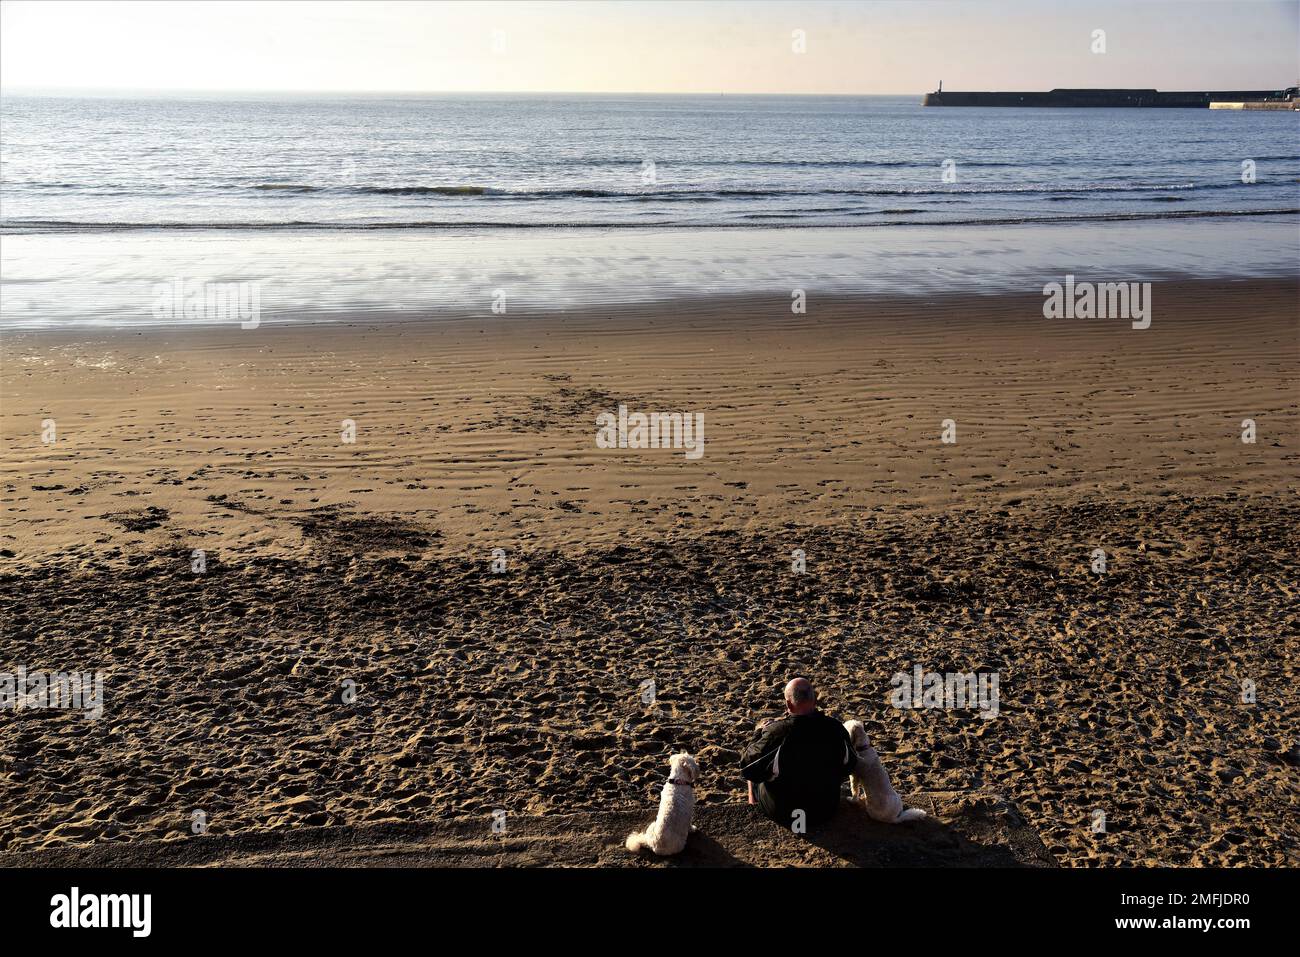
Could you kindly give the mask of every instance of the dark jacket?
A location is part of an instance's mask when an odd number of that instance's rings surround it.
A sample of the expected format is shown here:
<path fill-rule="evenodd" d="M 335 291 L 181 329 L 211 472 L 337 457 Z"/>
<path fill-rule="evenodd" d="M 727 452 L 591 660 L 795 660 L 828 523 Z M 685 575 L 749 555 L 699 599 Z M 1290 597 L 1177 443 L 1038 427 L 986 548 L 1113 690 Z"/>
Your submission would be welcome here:
<path fill-rule="evenodd" d="M 858 762 L 843 724 L 817 710 L 805 715 L 784 717 L 769 724 L 755 741 L 745 748 L 741 756 L 742 773 L 747 780 L 755 783 L 756 800 L 766 815 L 788 827 L 792 824 L 794 811 L 804 810 L 808 824 L 829 820 L 839 807 L 842 783 Z"/>

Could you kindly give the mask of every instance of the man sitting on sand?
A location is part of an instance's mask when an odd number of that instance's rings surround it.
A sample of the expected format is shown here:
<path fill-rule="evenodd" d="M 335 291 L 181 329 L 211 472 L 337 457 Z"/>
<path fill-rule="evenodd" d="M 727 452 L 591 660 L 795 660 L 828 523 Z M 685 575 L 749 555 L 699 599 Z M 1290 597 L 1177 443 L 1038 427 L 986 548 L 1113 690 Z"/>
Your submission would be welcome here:
<path fill-rule="evenodd" d="M 817 695 L 807 679 L 798 676 L 785 685 L 784 694 L 787 716 L 759 724 L 760 736 L 741 753 L 742 775 L 750 782 L 751 796 L 769 818 L 790 828 L 797 819 L 796 812 L 803 811 L 803 823 L 814 824 L 830 819 L 839 807 L 842 785 L 859 762 L 843 724 L 816 709 Z"/>

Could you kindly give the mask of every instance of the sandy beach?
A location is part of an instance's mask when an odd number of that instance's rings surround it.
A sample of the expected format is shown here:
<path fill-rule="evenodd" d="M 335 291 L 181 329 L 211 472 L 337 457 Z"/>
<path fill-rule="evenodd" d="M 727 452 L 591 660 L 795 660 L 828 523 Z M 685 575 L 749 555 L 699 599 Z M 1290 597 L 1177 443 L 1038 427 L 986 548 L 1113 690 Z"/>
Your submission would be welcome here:
<path fill-rule="evenodd" d="M 194 329 L 10 332 L 3 343 L 0 565 L 2 668 L 103 671 L 103 717 L 21 708 L 0 721 L 0 851 L 25 856 L 41 849 L 136 848 L 192 839 L 193 811 L 202 810 L 209 835 L 235 841 L 303 828 L 357 828 L 547 815 L 652 813 L 670 752 L 687 748 L 701 760 L 703 808 L 744 801 L 736 754 L 792 673 L 814 676 L 832 715 L 864 719 L 900 792 L 1000 794 L 1060 865 L 1300 865 L 1297 711 L 1297 466 L 1300 461 L 1300 360 L 1295 281 L 1156 282 L 1149 330 L 1118 320 L 1044 320 L 1041 295 L 811 299 L 807 315 L 791 315 L 789 298 L 703 299 L 536 317 L 378 321 Z M 891 676 L 922 670 L 999 674 L 999 715 L 890 707 Z M 703 414 L 704 451 L 598 448 L 596 417 L 618 409 Z"/>

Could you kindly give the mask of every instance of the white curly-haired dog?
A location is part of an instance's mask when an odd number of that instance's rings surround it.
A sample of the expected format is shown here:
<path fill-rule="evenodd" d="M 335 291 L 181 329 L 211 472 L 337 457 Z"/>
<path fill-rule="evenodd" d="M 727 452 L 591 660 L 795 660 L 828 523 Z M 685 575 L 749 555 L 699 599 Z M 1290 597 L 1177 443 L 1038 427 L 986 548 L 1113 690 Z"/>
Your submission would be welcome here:
<path fill-rule="evenodd" d="M 646 848 L 661 856 L 675 855 L 684 849 L 692 827 L 691 822 L 696 801 L 694 786 L 699 774 L 697 763 L 691 754 L 684 752 L 670 756 L 670 776 L 663 788 L 657 818 L 644 832 L 633 833 L 626 838 L 625 846 L 629 851 L 638 852 Z"/>
<path fill-rule="evenodd" d="M 861 721 L 851 719 L 843 724 L 860 759 L 850 779 L 850 796 L 856 798 L 860 792 L 868 815 L 875 820 L 887 823 L 900 823 L 925 817 L 927 812 L 918 808 L 904 809 L 902 800 L 894 789 Z"/>

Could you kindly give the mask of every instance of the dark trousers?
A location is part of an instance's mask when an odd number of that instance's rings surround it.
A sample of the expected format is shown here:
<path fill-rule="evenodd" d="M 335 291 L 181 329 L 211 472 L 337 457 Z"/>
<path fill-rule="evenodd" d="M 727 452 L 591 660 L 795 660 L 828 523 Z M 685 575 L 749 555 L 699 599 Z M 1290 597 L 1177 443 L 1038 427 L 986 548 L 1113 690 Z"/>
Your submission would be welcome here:
<path fill-rule="evenodd" d="M 796 803 L 775 794 L 767 783 L 754 783 L 756 805 L 766 817 L 787 828 L 792 828 L 795 810 L 803 810 L 805 823 L 810 826 L 830 820 L 838 809 L 840 798 L 838 791 L 833 795 L 828 794 L 817 800 L 805 800 Z"/>

